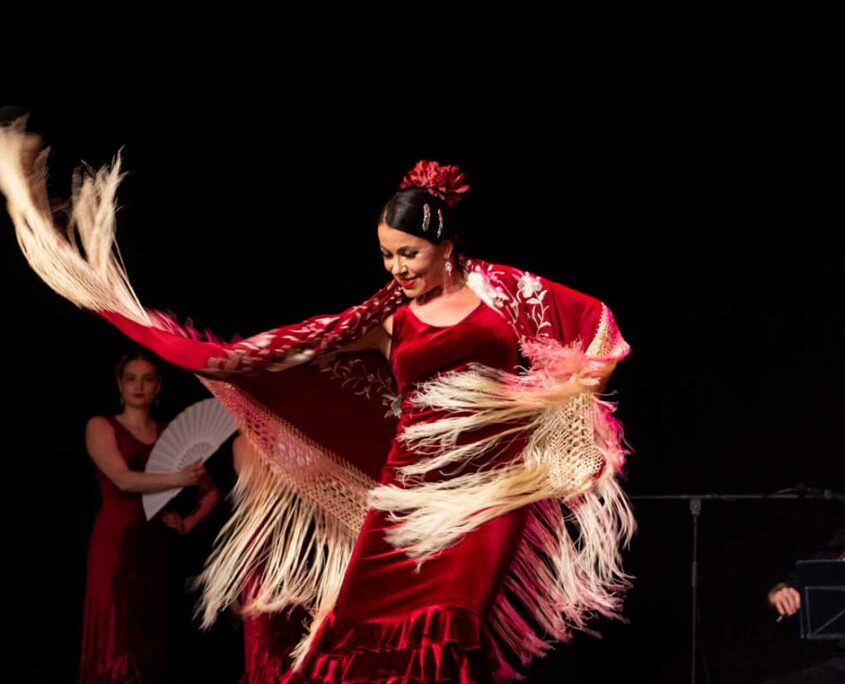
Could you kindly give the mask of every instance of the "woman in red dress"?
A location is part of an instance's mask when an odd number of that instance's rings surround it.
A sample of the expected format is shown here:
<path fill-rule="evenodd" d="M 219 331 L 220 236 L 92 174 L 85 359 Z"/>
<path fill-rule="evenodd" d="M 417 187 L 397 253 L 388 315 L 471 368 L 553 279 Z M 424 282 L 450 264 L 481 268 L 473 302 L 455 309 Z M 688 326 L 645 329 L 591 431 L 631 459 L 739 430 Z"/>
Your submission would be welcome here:
<path fill-rule="evenodd" d="M 542 581 L 518 554 L 522 541 L 542 528 L 543 506 L 518 506 L 476 526 L 425 559 L 424 563 L 390 542 L 396 511 L 379 510 L 377 496 L 365 519 L 349 561 L 337 599 L 313 637 L 299 667 L 285 682 L 362 682 L 505 682 L 519 677 L 518 666 L 544 648 L 525 642 L 538 623 L 532 621 L 530 591 L 542 592 Z M 433 488 L 460 473 L 469 478 L 517 461 L 526 446 L 525 435 L 516 434 L 499 442 L 498 447 L 461 463 L 453 461 L 444 467 L 417 468 L 433 454 L 413 446 L 401 437 L 454 415 L 437 401 L 420 402 L 418 392 L 433 383 L 482 366 L 486 373 L 516 374 L 520 357 L 520 339 L 512 324 L 468 285 L 467 265 L 455 248 L 458 238 L 443 220 L 456 193 L 442 167 L 421 163 L 381 213 L 378 235 L 384 265 L 408 299 L 368 335 L 340 351 L 378 351 L 388 360 L 398 393 L 398 426 L 375 492 L 408 491 L 409 484 L 426 483 L 433 498 L 443 491 Z M 475 426 L 468 435 L 456 433 L 453 448 L 492 437 L 512 426 L 506 423 Z M 593 391 L 600 392 L 613 368 L 610 363 L 598 370 Z M 572 304 L 595 304 L 589 297 L 571 291 Z M 430 185 L 424 177 L 429 172 L 440 179 Z M 540 288 L 540 284 L 525 280 L 525 289 Z M 433 529 L 449 526 L 444 518 Z M 521 583 L 529 593 L 518 596 Z"/>
<path fill-rule="evenodd" d="M 206 622 L 241 596 L 246 585 L 255 589 L 251 609 L 272 613 L 287 605 L 304 605 L 314 615 L 309 633 L 296 649 L 296 664 L 284 681 L 325 683 L 504 682 L 517 678 L 525 666 L 598 616 L 618 617 L 629 578 L 621 568 L 620 547 L 633 533 L 633 518 L 617 479 L 626 457 L 620 427 L 600 394 L 615 365 L 630 352 L 608 307 L 599 300 L 516 268 L 469 258 L 459 253 L 450 209 L 468 188 L 458 168 L 421 160 L 381 212 L 377 235 L 390 282 L 365 301 L 338 314 L 318 316 L 234 342 L 203 338 L 169 318 L 141 307 L 115 257 L 108 273 L 64 241 L 54 248 L 55 237 L 36 208 L 46 203 L 16 201 L 16 229 L 31 264 L 58 293 L 91 310 L 167 360 L 195 372 L 230 411 L 261 456 L 262 467 L 239 482 L 236 509 L 203 576 Z M 120 172 L 117 168 L 86 180 L 88 193 L 79 195 L 88 217 L 113 197 Z M 91 241 L 105 229 L 93 221 L 84 231 Z M 6 184 L 15 191 L 24 176 L 15 173 Z"/>
<path fill-rule="evenodd" d="M 168 681 L 168 621 L 169 584 L 167 556 L 168 530 L 157 518 L 148 522 L 143 511 L 141 494 L 174 488 L 195 486 L 208 480 L 201 461 L 180 471 L 161 474 L 144 473 L 144 468 L 154 445 L 164 426 L 150 417 L 150 410 L 161 388 L 160 373 L 152 355 L 139 351 L 123 356 L 115 370 L 124 411 L 114 416 L 90 418 L 86 428 L 86 447 L 96 466 L 95 473 L 102 499 L 89 542 L 81 656 L 77 684 L 143 683 L 154 684 Z"/>

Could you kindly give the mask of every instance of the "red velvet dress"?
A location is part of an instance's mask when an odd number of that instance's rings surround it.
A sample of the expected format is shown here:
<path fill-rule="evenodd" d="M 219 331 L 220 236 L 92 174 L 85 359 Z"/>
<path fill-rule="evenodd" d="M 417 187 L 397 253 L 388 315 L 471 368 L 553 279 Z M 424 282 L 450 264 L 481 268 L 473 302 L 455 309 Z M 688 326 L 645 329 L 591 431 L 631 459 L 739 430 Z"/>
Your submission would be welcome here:
<path fill-rule="evenodd" d="M 383 534 L 390 525 L 382 512 L 370 510 L 354 549 L 335 608 L 324 621 L 299 672 L 286 681 L 331 682 L 388 682 L 392 684 L 424 682 L 489 682 L 500 678 L 504 663 L 487 627 L 489 612 L 513 558 L 525 524 L 528 509 L 521 509 L 492 520 L 466 535 L 457 545 L 444 551 L 415 571 L 416 562 L 386 542 Z M 517 362 L 517 337 L 501 315 L 482 303 L 459 323 L 444 328 L 425 324 L 404 304 L 395 311 L 390 364 L 404 399 L 398 432 L 410 424 L 438 419 L 440 411 L 414 409 L 408 400 L 415 384 L 446 372 L 463 370 L 471 361 L 511 371 Z M 381 483 L 396 483 L 395 468 L 416 461 L 420 456 L 395 440 L 381 475 Z"/>
<path fill-rule="evenodd" d="M 294 608 L 292 612 L 264 613 L 244 616 L 243 623 L 244 647 L 244 672 L 239 684 L 277 684 L 281 676 L 290 670 L 292 662 L 291 653 L 305 631 L 303 626 L 308 614 L 300 608 Z M 250 586 L 244 592 L 245 599 L 249 594 Z"/>
<path fill-rule="evenodd" d="M 155 684 L 168 681 L 168 542 L 167 529 L 157 521 L 147 522 L 143 511 L 141 494 L 120 491 L 101 471 L 95 470 L 103 502 L 95 520 L 89 544 L 81 658 L 77 684 Z M 106 417 L 114 430 L 119 451 L 131 470 L 143 471 L 153 446 L 140 441 L 114 417 Z M 159 435 L 164 426 L 158 425 Z"/>

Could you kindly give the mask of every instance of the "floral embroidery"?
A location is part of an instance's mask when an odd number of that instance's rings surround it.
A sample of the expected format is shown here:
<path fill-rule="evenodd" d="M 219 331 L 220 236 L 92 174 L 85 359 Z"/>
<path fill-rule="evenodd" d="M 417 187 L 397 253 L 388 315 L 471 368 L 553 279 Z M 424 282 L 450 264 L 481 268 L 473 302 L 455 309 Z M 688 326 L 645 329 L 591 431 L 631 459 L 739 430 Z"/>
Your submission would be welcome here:
<path fill-rule="evenodd" d="M 372 371 L 361 358 L 351 357 L 333 358 L 329 357 L 325 366 L 321 368 L 320 372 L 330 373 L 330 377 L 341 382 L 342 386 L 351 389 L 355 395 L 362 396 L 368 399 L 380 398 L 382 405 L 388 407 L 384 417 L 400 416 L 401 395 L 396 392 L 393 377 L 379 370 Z"/>
<path fill-rule="evenodd" d="M 535 275 L 515 269 L 509 272 L 516 283 L 509 283 L 506 271 L 498 270 L 490 263 L 485 267 L 467 261 L 467 267 L 470 271 L 466 283 L 483 301 L 508 319 L 521 340 L 537 336 L 550 336 L 552 324 L 548 321 L 549 307 L 544 301 L 548 291 L 541 279 Z M 526 335 L 526 326 L 530 331 L 530 335 Z"/>

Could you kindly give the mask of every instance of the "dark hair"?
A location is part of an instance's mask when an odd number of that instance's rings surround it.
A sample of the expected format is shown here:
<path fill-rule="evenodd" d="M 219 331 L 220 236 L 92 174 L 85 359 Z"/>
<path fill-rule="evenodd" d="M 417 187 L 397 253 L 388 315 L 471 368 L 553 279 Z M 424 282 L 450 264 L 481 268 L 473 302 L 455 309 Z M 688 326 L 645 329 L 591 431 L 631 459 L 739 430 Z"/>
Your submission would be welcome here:
<path fill-rule="evenodd" d="M 159 358 L 145 349 L 140 347 L 136 347 L 131 349 L 121 356 L 114 366 L 115 375 L 117 380 L 121 380 L 126 366 L 130 361 L 141 360 L 150 363 L 155 369 L 157 377 L 161 378 L 162 372 L 162 364 Z"/>
<path fill-rule="evenodd" d="M 454 210 L 448 207 L 445 202 L 432 195 L 425 188 L 409 188 L 395 193 L 381 211 L 379 221 L 393 228 L 425 239 L 437 244 L 447 239 L 452 240 L 457 247 L 461 244 L 459 231 Z M 425 205 L 428 205 L 430 213 L 427 230 L 423 230 L 425 214 Z M 443 220 L 443 229 L 438 237 L 439 219 L 442 214 Z"/>

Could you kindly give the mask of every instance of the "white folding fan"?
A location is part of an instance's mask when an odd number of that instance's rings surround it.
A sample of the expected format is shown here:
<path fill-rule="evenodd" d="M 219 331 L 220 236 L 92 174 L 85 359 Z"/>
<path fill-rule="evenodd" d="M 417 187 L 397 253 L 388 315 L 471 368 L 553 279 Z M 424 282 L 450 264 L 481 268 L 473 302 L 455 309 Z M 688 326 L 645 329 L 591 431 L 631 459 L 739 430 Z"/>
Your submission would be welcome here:
<path fill-rule="evenodd" d="M 166 428 L 155 444 L 146 465 L 145 471 L 149 473 L 167 473 L 181 470 L 199 459 L 206 460 L 237 430 L 236 424 L 226 409 L 213 397 L 193 404 L 180 413 Z M 180 492 L 182 488 L 177 488 L 142 495 L 143 507 L 148 521 Z"/>

